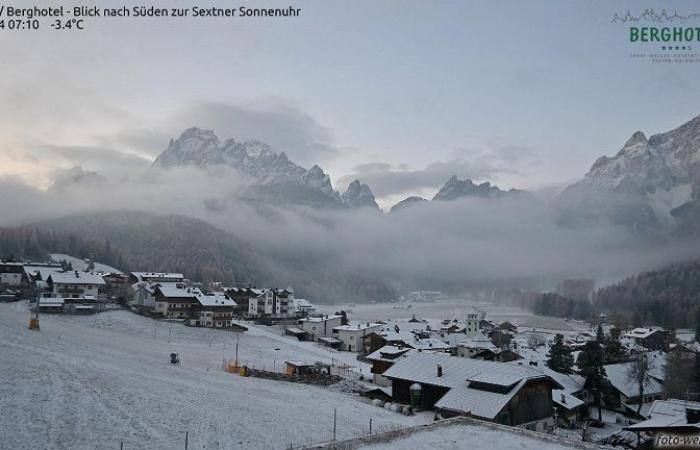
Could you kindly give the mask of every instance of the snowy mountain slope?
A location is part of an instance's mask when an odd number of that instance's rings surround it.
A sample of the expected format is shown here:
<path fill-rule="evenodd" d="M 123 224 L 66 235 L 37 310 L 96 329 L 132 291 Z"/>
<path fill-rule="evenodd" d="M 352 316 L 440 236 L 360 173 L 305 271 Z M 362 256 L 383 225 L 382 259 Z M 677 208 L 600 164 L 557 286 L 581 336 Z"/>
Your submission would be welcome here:
<path fill-rule="evenodd" d="M 53 253 L 49 255 L 52 261 L 57 262 L 65 261 L 71 264 L 72 268 L 79 271 L 87 271 L 89 267 L 85 260 L 65 254 L 57 253 Z M 112 273 L 123 273 L 118 269 L 105 264 L 93 261 L 94 270 L 95 272 Z"/>
<path fill-rule="evenodd" d="M 499 187 L 491 185 L 488 181 L 477 185 L 469 179 L 460 180 L 457 176 L 452 176 L 435 195 L 433 200 L 449 201 L 464 197 L 496 198 L 508 195 L 512 195 L 524 192 L 513 189 L 507 191 L 503 191 Z"/>
<path fill-rule="evenodd" d="M 196 128 L 188 128 L 175 140 L 171 140 L 166 150 L 159 154 L 152 166 L 165 169 L 181 166 L 193 166 L 204 168 L 223 165 L 233 168 L 242 175 L 244 184 L 249 184 L 252 188 L 247 191 L 247 199 L 284 202 L 289 201 L 298 202 L 321 206 L 342 206 L 340 194 L 333 190 L 329 177 L 317 164 L 308 170 L 292 162 L 284 152 L 276 153 L 269 145 L 255 140 L 240 142 L 230 139 L 221 142 L 213 131 Z"/>
<path fill-rule="evenodd" d="M 355 397 L 326 388 L 241 377 L 222 371 L 222 358 L 233 358 L 235 335 L 218 330 L 188 328 L 181 325 L 156 321 L 124 311 L 107 312 L 93 316 L 41 316 L 41 332 L 26 329 L 28 314 L 21 304 L 0 304 L 0 338 L 3 342 L 1 371 L 0 396 L 3 400 L 3 419 L 0 423 L 1 448 L 16 449 L 69 449 L 118 448 L 123 440 L 125 449 L 159 449 L 184 448 L 185 431 L 189 431 L 189 448 L 226 449 L 251 449 L 284 448 L 290 445 L 331 439 L 333 410 L 337 407 L 339 439 L 345 439 L 365 433 L 370 417 L 376 427 L 416 425 L 428 419 L 424 416 L 407 417 L 375 407 Z M 281 337 L 274 339 L 254 330 L 240 335 L 239 352 L 242 359 L 271 368 L 285 359 L 318 359 L 320 348 L 313 352 L 295 347 L 296 342 Z M 173 351 L 179 353 L 182 363 L 179 367 L 170 366 L 168 355 Z M 327 359 L 333 358 L 334 353 L 326 352 Z"/>
<path fill-rule="evenodd" d="M 350 184 L 345 192 L 341 195 L 341 199 L 346 206 L 355 209 L 367 207 L 379 210 L 379 207 L 374 196 L 374 195 L 368 185 L 360 183 L 360 181 L 356 179 Z"/>
<path fill-rule="evenodd" d="M 411 206 L 422 204 L 427 202 L 427 200 L 421 197 L 417 196 L 410 196 L 405 199 L 400 201 L 391 207 L 390 213 L 395 213 Z"/>
<path fill-rule="evenodd" d="M 619 223 L 630 225 L 636 228 L 647 228 L 670 219 L 670 212 L 674 209 L 700 198 L 700 115 L 676 129 L 647 138 L 641 131 L 635 132 L 614 157 L 601 156 L 594 164 L 582 180 L 566 188 L 555 203 L 559 208 L 583 215 L 605 215 L 616 214 Z"/>

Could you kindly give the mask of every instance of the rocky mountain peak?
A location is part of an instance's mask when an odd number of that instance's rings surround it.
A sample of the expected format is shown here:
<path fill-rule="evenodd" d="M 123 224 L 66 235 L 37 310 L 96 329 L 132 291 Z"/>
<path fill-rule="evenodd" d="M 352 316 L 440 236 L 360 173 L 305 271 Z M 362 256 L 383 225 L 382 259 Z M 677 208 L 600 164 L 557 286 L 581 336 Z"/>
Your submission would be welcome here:
<path fill-rule="evenodd" d="M 434 197 L 433 200 L 452 200 L 463 197 L 497 197 L 506 193 L 494 185 L 493 187 L 488 181 L 477 185 L 471 180 L 467 178 L 461 180 L 455 175 L 450 178 Z"/>
<path fill-rule="evenodd" d="M 329 176 L 317 165 L 308 170 L 292 162 L 284 152 L 277 153 L 266 143 L 254 139 L 239 143 L 234 139 L 226 139 L 222 144 L 213 131 L 194 127 L 186 130 L 176 140 L 171 140 L 168 148 L 157 157 L 152 166 L 166 168 L 181 166 L 209 167 L 214 166 L 229 166 L 239 172 L 257 194 L 267 190 L 264 195 L 272 195 L 279 201 L 284 201 L 285 193 L 289 193 L 297 201 L 307 204 L 318 202 L 325 204 L 340 204 L 340 196 L 332 187 Z M 310 197 L 308 202 L 303 198 L 306 194 Z M 287 187 L 280 188 L 281 184 Z"/>
<path fill-rule="evenodd" d="M 375 209 L 380 209 L 376 202 L 374 195 L 368 185 L 362 183 L 357 179 L 350 184 L 345 192 L 341 196 L 342 202 L 347 206 L 354 209 L 368 207 Z"/>
<path fill-rule="evenodd" d="M 636 131 L 628 140 L 625 144 L 624 147 L 625 148 L 631 147 L 639 144 L 643 144 L 645 145 L 649 142 L 643 132 L 640 131 Z"/>
<path fill-rule="evenodd" d="M 390 208 L 390 213 L 395 213 L 411 206 L 428 202 L 427 200 L 421 197 L 417 196 L 410 196 L 403 200 L 402 200 Z"/>

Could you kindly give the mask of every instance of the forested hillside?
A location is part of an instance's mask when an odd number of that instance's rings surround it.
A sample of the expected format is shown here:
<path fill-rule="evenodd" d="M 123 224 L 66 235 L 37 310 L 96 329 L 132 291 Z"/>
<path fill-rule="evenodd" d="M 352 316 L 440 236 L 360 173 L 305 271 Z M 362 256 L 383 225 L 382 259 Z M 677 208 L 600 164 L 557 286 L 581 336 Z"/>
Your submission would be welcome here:
<path fill-rule="evenodd" d="M 298 297 L 307 297 L 320 303 L 338 301 L 388 300 L 396 293 L 381 280 L 369 274 L 339 271 L 333 261 L 329 261 L 321 255 L 305 254 L 291 261 L 288 255 L 263 254 L 250 243 L 200 220 L 176 215 L 160 216 L 141 212 L 120 211 L 79 215 L 35 223 L 24 227 L 0 229 L 0 257 L 12 257 L 16 259 L 48 259 L 48 253 L 65 253 L 82 258 L 89 258 L 128 271 L 166 271 L 181 272 L 188 278 L 200 281 L 222 281 L 226 283 L 250 283 L 259 286 L 293 287 Z"/>
<path fill-rule="evenodd" d="M 673 328 L 695 328 L 700 321 L 700 262 L 673 265 L 661 270 L 642 273 L 613 285 L 602 288 L 595 294 L 594 305 L 596 309 L 613 315 L 619 320 L 625 321 L 634 326 L 650 324 Z"/>

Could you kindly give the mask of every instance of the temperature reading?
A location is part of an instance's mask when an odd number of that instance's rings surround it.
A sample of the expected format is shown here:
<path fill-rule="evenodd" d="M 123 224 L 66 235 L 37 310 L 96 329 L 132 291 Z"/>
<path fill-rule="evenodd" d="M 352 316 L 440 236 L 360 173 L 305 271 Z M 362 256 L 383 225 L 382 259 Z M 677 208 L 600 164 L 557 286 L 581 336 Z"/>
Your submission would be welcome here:
<path fill-rule="evenodd" d="M 55 20 L 51 25 L 51 27 L 57 30 L 69 30 L 74 29 L 81 30 L 85 29 L 83 23 L 85 22 L 81 19 L 67 19 L 65 20 Z"/>

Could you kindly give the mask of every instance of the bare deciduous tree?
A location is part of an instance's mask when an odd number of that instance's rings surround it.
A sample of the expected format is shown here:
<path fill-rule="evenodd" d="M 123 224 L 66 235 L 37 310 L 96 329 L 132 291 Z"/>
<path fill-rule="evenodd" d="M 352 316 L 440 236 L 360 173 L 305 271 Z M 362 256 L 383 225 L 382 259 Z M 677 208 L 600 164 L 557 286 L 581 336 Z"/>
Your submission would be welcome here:
<path fill-rule="evenodd" d="M 639 399 L 637 414 L 640 414 L 643 401 L 643 395 L 645 390 L 650 384 L 652 380 L 651 373 L 654 367 L 653 363 L 645 353 L 641 353 L 630 365 L 627 374 L 630 381 L 636 383 L 638 387 Z"/>

